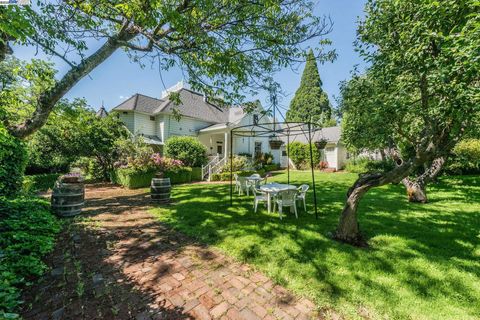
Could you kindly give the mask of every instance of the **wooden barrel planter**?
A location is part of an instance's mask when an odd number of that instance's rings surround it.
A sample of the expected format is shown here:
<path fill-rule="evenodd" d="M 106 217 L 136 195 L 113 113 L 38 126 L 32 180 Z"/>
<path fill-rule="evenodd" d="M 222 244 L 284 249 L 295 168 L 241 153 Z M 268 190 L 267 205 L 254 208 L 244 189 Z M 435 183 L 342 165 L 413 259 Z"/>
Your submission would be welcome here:
<path fill-rule="evenodd" d="M 152 178 L 150 192 L 151 190 L 151 198 L 157 202 L 162 203 L 166 203 L 170 202 L 170 198 L 171 186 L 170 178 Z"/>
<path fill-rule="evenodd" d="M 75 216 L 81 213 L 82 208 L 84 205 L 85 191 L 83 183 L 69 183 L 57 181 L 53 189 L 51 199 L 51 205 L 54 212 L 59 216 L 64 217 L 68 217 Z"/>

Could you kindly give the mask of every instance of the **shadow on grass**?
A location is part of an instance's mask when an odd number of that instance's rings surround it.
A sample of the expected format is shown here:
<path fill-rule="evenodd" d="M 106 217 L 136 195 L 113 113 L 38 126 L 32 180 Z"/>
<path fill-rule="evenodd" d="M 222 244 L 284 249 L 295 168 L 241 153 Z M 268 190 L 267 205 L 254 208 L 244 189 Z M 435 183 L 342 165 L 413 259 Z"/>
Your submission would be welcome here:
<path fill-rule="evenodd" d="M 267 214 L 263 208 L 257 213 L 253 213 L 252 198 L 235 195 L 230 208 L 229 185 L 201 186 L 185 186 L 174 188 L 173 197 L 176 203 L 170 206 L 160 206 L 154 210 L 160 219 L 173 227 L 205 243 L 216 245 L 240 259 L 258 266 L 280 283 L 298 292 L 314 298 L 319 303 L 346 303 L 346 309 L 365 304 L 381 314 L 386 313 L 396 318 L 408 317 L 413 314 L 432 318 L 463 314 L 466 318 L 480 313 L 480 291 L 473 288 L 479 285 L 480 265 L 478 261 L 478 245 L 480 182 L 479 177 L 457 177 L 442 179 L 440 183 L 429 188 L 431 203 L 423 205 L 407 203 L 403 185 L 391 185 L 371 190 L 362 201 L 359 209 L 360 225 L 365 235 L 370 239 L 371 245 L 370 249 L 359 249 L 329 240 L 329 234 L 335 229 L 345 198 L 345 192 L 356 177 L 346 174 L 320 174 L 317 178 L 317 199 L 320 216 L 316 221 L 311 204 L 306 214 L 300 208 L 298 221 L 291 215 L 280 221 L 277 214 Z M 297 185 L 309 182 L 309 173 L 291 172 L 291 183 Z M 280 174 L 271 179 L 286 183 L 286 174 Z M 309 204 L 313 203 L 313 195 L 310 190 L 306 199 Z"/>

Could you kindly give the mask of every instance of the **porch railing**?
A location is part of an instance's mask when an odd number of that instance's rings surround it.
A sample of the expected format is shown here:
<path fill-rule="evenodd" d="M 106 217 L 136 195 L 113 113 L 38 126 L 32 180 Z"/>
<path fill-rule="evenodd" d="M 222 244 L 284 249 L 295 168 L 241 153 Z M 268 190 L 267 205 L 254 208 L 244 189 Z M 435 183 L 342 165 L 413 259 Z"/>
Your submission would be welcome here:
<path fill-rule="evenodd" d="M 225 156 L 216 163 L 212 165 L 210 171 L 208 179 L 210 182 L 211 177 L 211 173 L 212 174 L 218 173 L 227 162 L 227 156 Z"/>
<path fill-rule="evenodd" d="M 219 156 L 217 153 L 217 155 L 210 159 L 210 161 L 204 166 L 202 166 L 201 171 L 201 175 L 203 180 L 208 179 L 210 178 L 211 172 L 211 167 L 219 161 Z"/>

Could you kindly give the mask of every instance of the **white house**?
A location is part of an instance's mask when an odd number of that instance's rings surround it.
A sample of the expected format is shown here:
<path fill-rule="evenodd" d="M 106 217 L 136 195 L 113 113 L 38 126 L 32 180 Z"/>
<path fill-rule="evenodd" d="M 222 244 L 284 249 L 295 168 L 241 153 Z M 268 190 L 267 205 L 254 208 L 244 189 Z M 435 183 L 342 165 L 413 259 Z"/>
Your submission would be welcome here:
<path fill-rule="evenodd" d="M 227 159 L 230 151 L 230 133 L 232 129 L 256 123 L 271 123 L 272 119 L 262 113 L 263 109 L 260 104 L 256 112 L 246 114 L 242 107 L 219 107 L 212 103 L 202 94 L 192 91 L 181 82 L 175 86 L 163 92 L 161 98 L 155 98 L 139 94 L 134 95 L 112 109 L 125 124 L 128 129 L 135 135 L 142 135 L 147 143 L 155 145 L 161 153 L 165 141 L 172 136 L 195 136 L 206 146 L 211 160 L 210 167 L 219 168 Z M 274 150 L 270 148 L 268 136 L 253 136 L 243 137 L 234 135 L 232 143 L 232 154 L 249 154 L 253 156 L 259 152 L 265 153 L 270 152 L 274 155 L 274 163 L 287 164 L 285 147 L 279 150 Z M 327 148 L 327 160 L 334 168 L 339 169 L 344 163 L 343 158 L 339 160 L 337 156 L 344 157 L 346 154 L 340 142 L 340 135 L 338 127 L 322 129 L 329 141 Z M 178 105 L 169 99 L 169 94 L 172 90 L 179 93 L 181 103 Z"/>
<path fill-rule="evenodd" d="M 325 158 L 329 168 L 337 170 L 343 169 L 345 165 L 348 158 L 348 154 L 346 149 L 341 140 L 341 126 L 336 126 L 334 127 L 329 127 L 313 132 L 312 138 L 312 142 L 318 141 L 322 139 L 326 139 L 327 143 L 324 150 Z M 306 134 L 301 134 L 294 137 L 290 138 L 290 142 L 298 141 L 304 143 L 308 143 L 308 139 Z M 282 146 L 282 152 L 281 165 L 286 168 L 287 165 L 287 159 L 286 148 Z"/>

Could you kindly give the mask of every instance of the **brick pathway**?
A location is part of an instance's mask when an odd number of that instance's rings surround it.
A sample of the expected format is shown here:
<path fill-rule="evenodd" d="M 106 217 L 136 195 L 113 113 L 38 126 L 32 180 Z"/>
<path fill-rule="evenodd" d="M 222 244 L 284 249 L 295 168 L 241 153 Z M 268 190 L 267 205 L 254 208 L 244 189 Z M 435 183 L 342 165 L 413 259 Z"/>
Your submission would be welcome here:
<path fill-rule="evenodd" d="M 128 312 L 119 313 L 123 303 L 118 303 L 114 293 L 110 293 L 110 298 L 102 300 L 102 303 L 116 303 L 109 309 L 116 308 L 116 313 L 108 316 L 106 311 L 89 313 L 89 318 L 83 313 L 83 318 L 119 319 L 123 318 L 150 319 L 314 319 L 314 304 L 307 299 L 295 297 L 284 288 L 274 284 L 270 279 L 247 265 L 237 262 L 214 249 L 199 244 L 159 223 L 147 210 L 151 205 L 148 196 L 141 192 L 106 186 L 88 189 L 86 195 L 88 200 L 86 211 L 90 216 L 85 228 L 89 233 L 79 233 L 82 238 L 94 237 L 98 243 L 105 243 L 101 260 L 95 263 L 94 253 L 84 272 L 92 275 L 93 300 L 101 295 L 102 286 L 108 288 L 110 283 L 121 287 L 112 287 L 108 292 L 135 292 L 135 296 L 124 300 L 137 301 L 138 305 L 129 307 Z M 59 318 L 78 318 L 69 314 L 73 308 L 57 306 L 49 318 L 55 318 L 55 312 L 60 313 Z M 25 318 L 39 319 L 40 310 L 30 311 Z M 82 305 L 88 305 L 90 297 L 83 295 Z M 77 241 L 78 246 L 82 246 L 82 241 Z"/>

